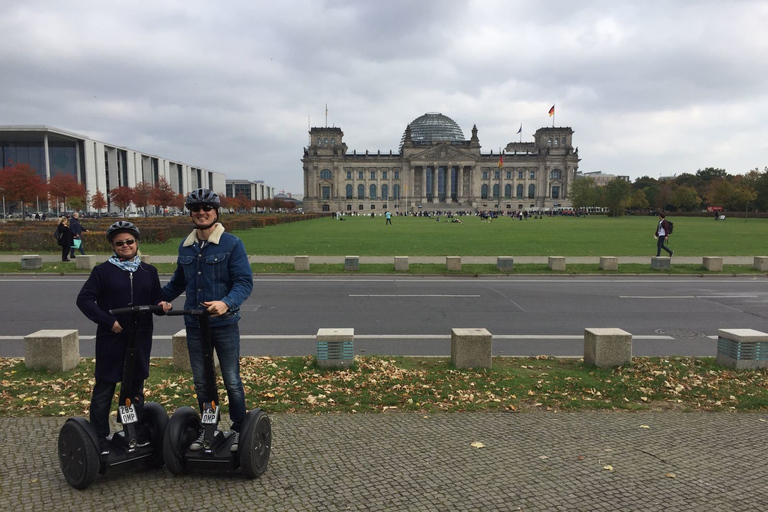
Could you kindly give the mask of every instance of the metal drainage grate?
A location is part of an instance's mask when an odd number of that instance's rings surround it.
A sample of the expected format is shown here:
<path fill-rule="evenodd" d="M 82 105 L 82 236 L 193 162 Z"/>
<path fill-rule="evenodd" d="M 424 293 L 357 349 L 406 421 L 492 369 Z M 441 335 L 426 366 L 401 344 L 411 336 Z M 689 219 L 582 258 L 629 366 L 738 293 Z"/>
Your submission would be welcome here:
<path fill-rule="evenodd" d="M 670 336 L 674 338 L 684 338 L 705 337 L 705 334 L 703 333 L 690 330 L 680 329 L 656 329 L 654 332 L 657 334 Z"/>
<path fill-rule="evenodd" d="M 354 360 L 354 341 L 317 341 L 317 358 L 322 361 L 329 360 Z"/>
<path fill-rule="evenodd" d="M 764 361 L 768 361 L 768 342 L 750 342 L 744 343 L 720 337 L 719 336 L 717 353 L 724 355 L 736 360 Z"/>

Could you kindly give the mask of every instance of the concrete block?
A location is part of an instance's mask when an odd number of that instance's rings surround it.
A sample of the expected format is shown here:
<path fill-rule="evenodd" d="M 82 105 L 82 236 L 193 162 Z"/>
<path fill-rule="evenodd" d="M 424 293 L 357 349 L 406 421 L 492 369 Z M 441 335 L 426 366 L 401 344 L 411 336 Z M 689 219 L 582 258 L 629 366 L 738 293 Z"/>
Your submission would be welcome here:
<path fill-rule="evenodd" d="M 756 270 L 761 271 L 768 271 L 768 256 L 755 256 L 753 265 Z"/>
<path fill-rule="evenodd" d="M 492 335 L 486 328 L 453 328 L 451 331 L 451 362 L 457 368 L 486 368 L 490 369 L 492 366 Z"/>
<path fill-rule="evenodd" d="M 497 256 L 497 270 L 504 272 L 513 272 L 513 263 L 514 265 L 513 257 L 509 256 Z"/>
<path fill-rule="evenodd" d="M 723 257 L 703 257 L 703 266 L 709 271 L 718 272 L 722 271 L 723 267 Z"/>
<path fill-rule="evenodd" d="M 409 271 L 409 256 L 394 256 L 394 265 L 395 271 Z"/>
<path fill-rule="evenodd" d="M 609 367 L 630 364 L 632 359 L 632 335 L 624 330 L 616 328 L 587 328 L 584 334 L 584 360 L 585 364 L 601 367 Z"/>
<path fill-rule="evenodd" d="M 446 256 L 446 267 L 448 271 L 461 271 L 461 256 Z"/>
<path fill-rule="evenodd" d="M 176 370 L 191 371 L 187 341 L 186 329 L 182 329 L 172 336 L 172 355 L 173 365 Z M 214 367 L 219 367 L 219 361 L 215 349 L 214 352 Z"/>
<path fill-rule="evenodd" d="M 39 255 L 23 255 L 20 261 L 22 270 L 29 270 L 38 269 L 42 268 L 42 257 Z"/>
<path fill-rule="evenodd" d="M 140 255 L 140 259 L 142 263 L 151 264 L 151 256 L 142 254 Z"/>
<path fill-rule="evenodd" d="M 354 361 L 354 328 L 320 328 L 317 332 L 316 337 L 318 366 L 325 368 L 348 368 Z"/>
<path fill-rule="evenodd" d="M 345 271 L 359 271 L 359 256 L 345 256 Z"/>
<path fill-rule="evenodd" d="M 43 369 L 51 371 L 67 371 L 76 367 L 79 362 L 79 337 L 78 330 L 64 329 L 62 330 L 40 330 L 24 337 L 24 351 L 25 365 L 32 369 Z"/>
<path fill-rule="evenodd" d="M 655 270 L 669 270 L 671 267 L 671 257 L 651 257 L 651 268 Z"/>
<path fill-rule="evenodd" d="M 566 271 L 566 258 L 561 256 L 549 256 L 548 259 L 548 266 L 550 270 L 557 271 Z"/>
<path fill-rule="evenodd" d="M 98 261 L 96 255 L 78 255 L 75 259 L 75 269 L 91 270 L 98 264 L 102 261 Z"/>
<path fill-rule="evenodd" d="M 716 361 L 720 365 L 739 370 L 744 369 L 759 369 L 768 368 L 768 333 L 761 332 L 751 329 L 719 329 L 718 334 L 717 356 Z"/>
<path fill-rule="evenodd" d="M 310 268 L 309 257 L 308 255 L 297 255 L 294 259 L 294 265 L 295 271 L 309 271 Z"/>
<path fill-rule="evenodd" d="M 599 270 L 613 271 L 618 270 L 618 257 L 610 256 L 601 256 L 599 259 Z"/>

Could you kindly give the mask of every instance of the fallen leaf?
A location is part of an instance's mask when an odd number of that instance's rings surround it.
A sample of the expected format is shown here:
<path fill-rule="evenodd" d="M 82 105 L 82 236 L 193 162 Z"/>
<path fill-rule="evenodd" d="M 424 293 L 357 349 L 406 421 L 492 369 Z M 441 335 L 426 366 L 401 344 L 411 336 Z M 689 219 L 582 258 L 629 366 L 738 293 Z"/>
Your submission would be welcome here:
<path fill-rule="evenodd" d="M 483 443 L 479 442 L 474 442 L 470 444 L 472 445 L 471 446 L 475 448 L 482 448 L 486 446 Z"/>
<path fill-rule="evenodd" d="M 604 467 L 603 465 L 603 470 L 612 471 L 613 471 L 614 468 L 610 465 L 605 465 Z"/>
<path fill-rule="evenodd" d="M 584 456 L 581 455 L 577 457 L 577 460 L 584 460 Z"/>
<path fill-rule="evenodd" d="M 549 457 L 545 455 L 542 455 L 540 456 L 539 457 L 540 460 L 545 460 L 549 458 Z"/>
<path fill-rule="evenodd" d="M 674 478 L 672 479 L 676 478 L 676 475 L 674 473 L 667 473 L 666 472 L 665 477 L 670 478 Z"/>
<path fill-rule="evenodd" d="M 646 425 L 641 425 L 640 428 L 645 429 L 650 429 L 650 426 Z"/>

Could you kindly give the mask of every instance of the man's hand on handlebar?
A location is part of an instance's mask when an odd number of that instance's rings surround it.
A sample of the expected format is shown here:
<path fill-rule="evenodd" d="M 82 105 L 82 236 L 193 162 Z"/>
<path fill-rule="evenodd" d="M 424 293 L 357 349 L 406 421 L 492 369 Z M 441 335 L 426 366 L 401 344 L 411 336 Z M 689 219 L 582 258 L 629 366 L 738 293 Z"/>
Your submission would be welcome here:
<path fill-rule="evenodd" d="M 208 301 L 200 303 L 209 311 L 211 317 L 215 317 L 223 315 L 229 311 L 229 307 L 225 302 L 221 301 Z"/>
<path fill-rule="evenodd" d="M 163 312 L 166 313 L 171 310 L 173 306 L 172 305 L 171 303 L 164 301 L 162 301 L 157 304 L 163 308 Z"/>

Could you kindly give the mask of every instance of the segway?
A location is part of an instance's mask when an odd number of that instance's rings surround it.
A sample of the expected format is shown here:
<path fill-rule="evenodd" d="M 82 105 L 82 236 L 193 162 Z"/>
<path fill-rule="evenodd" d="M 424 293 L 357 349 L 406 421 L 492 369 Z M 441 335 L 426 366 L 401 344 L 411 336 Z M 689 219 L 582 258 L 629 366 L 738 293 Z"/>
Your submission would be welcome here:
<path fill-rule="evenodd" d="M 259 408 L 249 411 L 241 427 L 237 452 L 232 452 L 230 448 L 234 442 L 234 432 L 228 434 L 218 429 L 220 411 L 210 330 L 209 312 L 205 309 L 199 310 L 170 310 L 167 315 L 194 315 L 198 320 L 201 331 L 204 361 L 204 368 L 207 384 L 206 394 L 209 401 L 203 404 L 201 417 L 196 408 L 183 407 L 176 411 L 169 420 L 163 445 L 163 454 L 166 468 L 176 476 L 193 471 L 233 471 L 240 468 L 245 476 L 250 479 L 258 478 L 266 471 L 271 449 L 271 425 L 267 414 Z M 201 428 L 204 429 L 203 447 L 199 450 L 191 450 L 190 446 L 198 438 Z"/>
<path fill-rule="evenodd" d="M 94 482 L 98 474 L 104 474 L 110 468 L 117 466 L 131 466 L 138 463 L 150 468 L 159 468 L 164 464 L 162 449 L 163 437 L 168 421 L 168 416 L 163 407 L 154 402 L 144 402 L 142 418 L 138 419 L 137 408 L 142 404 L 136 404 L 128 394 L 126 383 L 132 382 L 136 357 L 136 339 L 139 315 L 162 311 L 162 306 L 141 305 L 109 310 L 112 315 L 131 313 L 132 323 L 125 350 L 123 370 L 123 379 L 120 386 L 118 417 L 124 429 L 115 433 L 108 440 L 108 453 L 101 454 L 97 433 L 89 421 L 81 417 L 69 418 L 60 431 L 58 441 L 59 460 L 62 471 L 68 483 L 76 489 L 85 489 Z"/>

